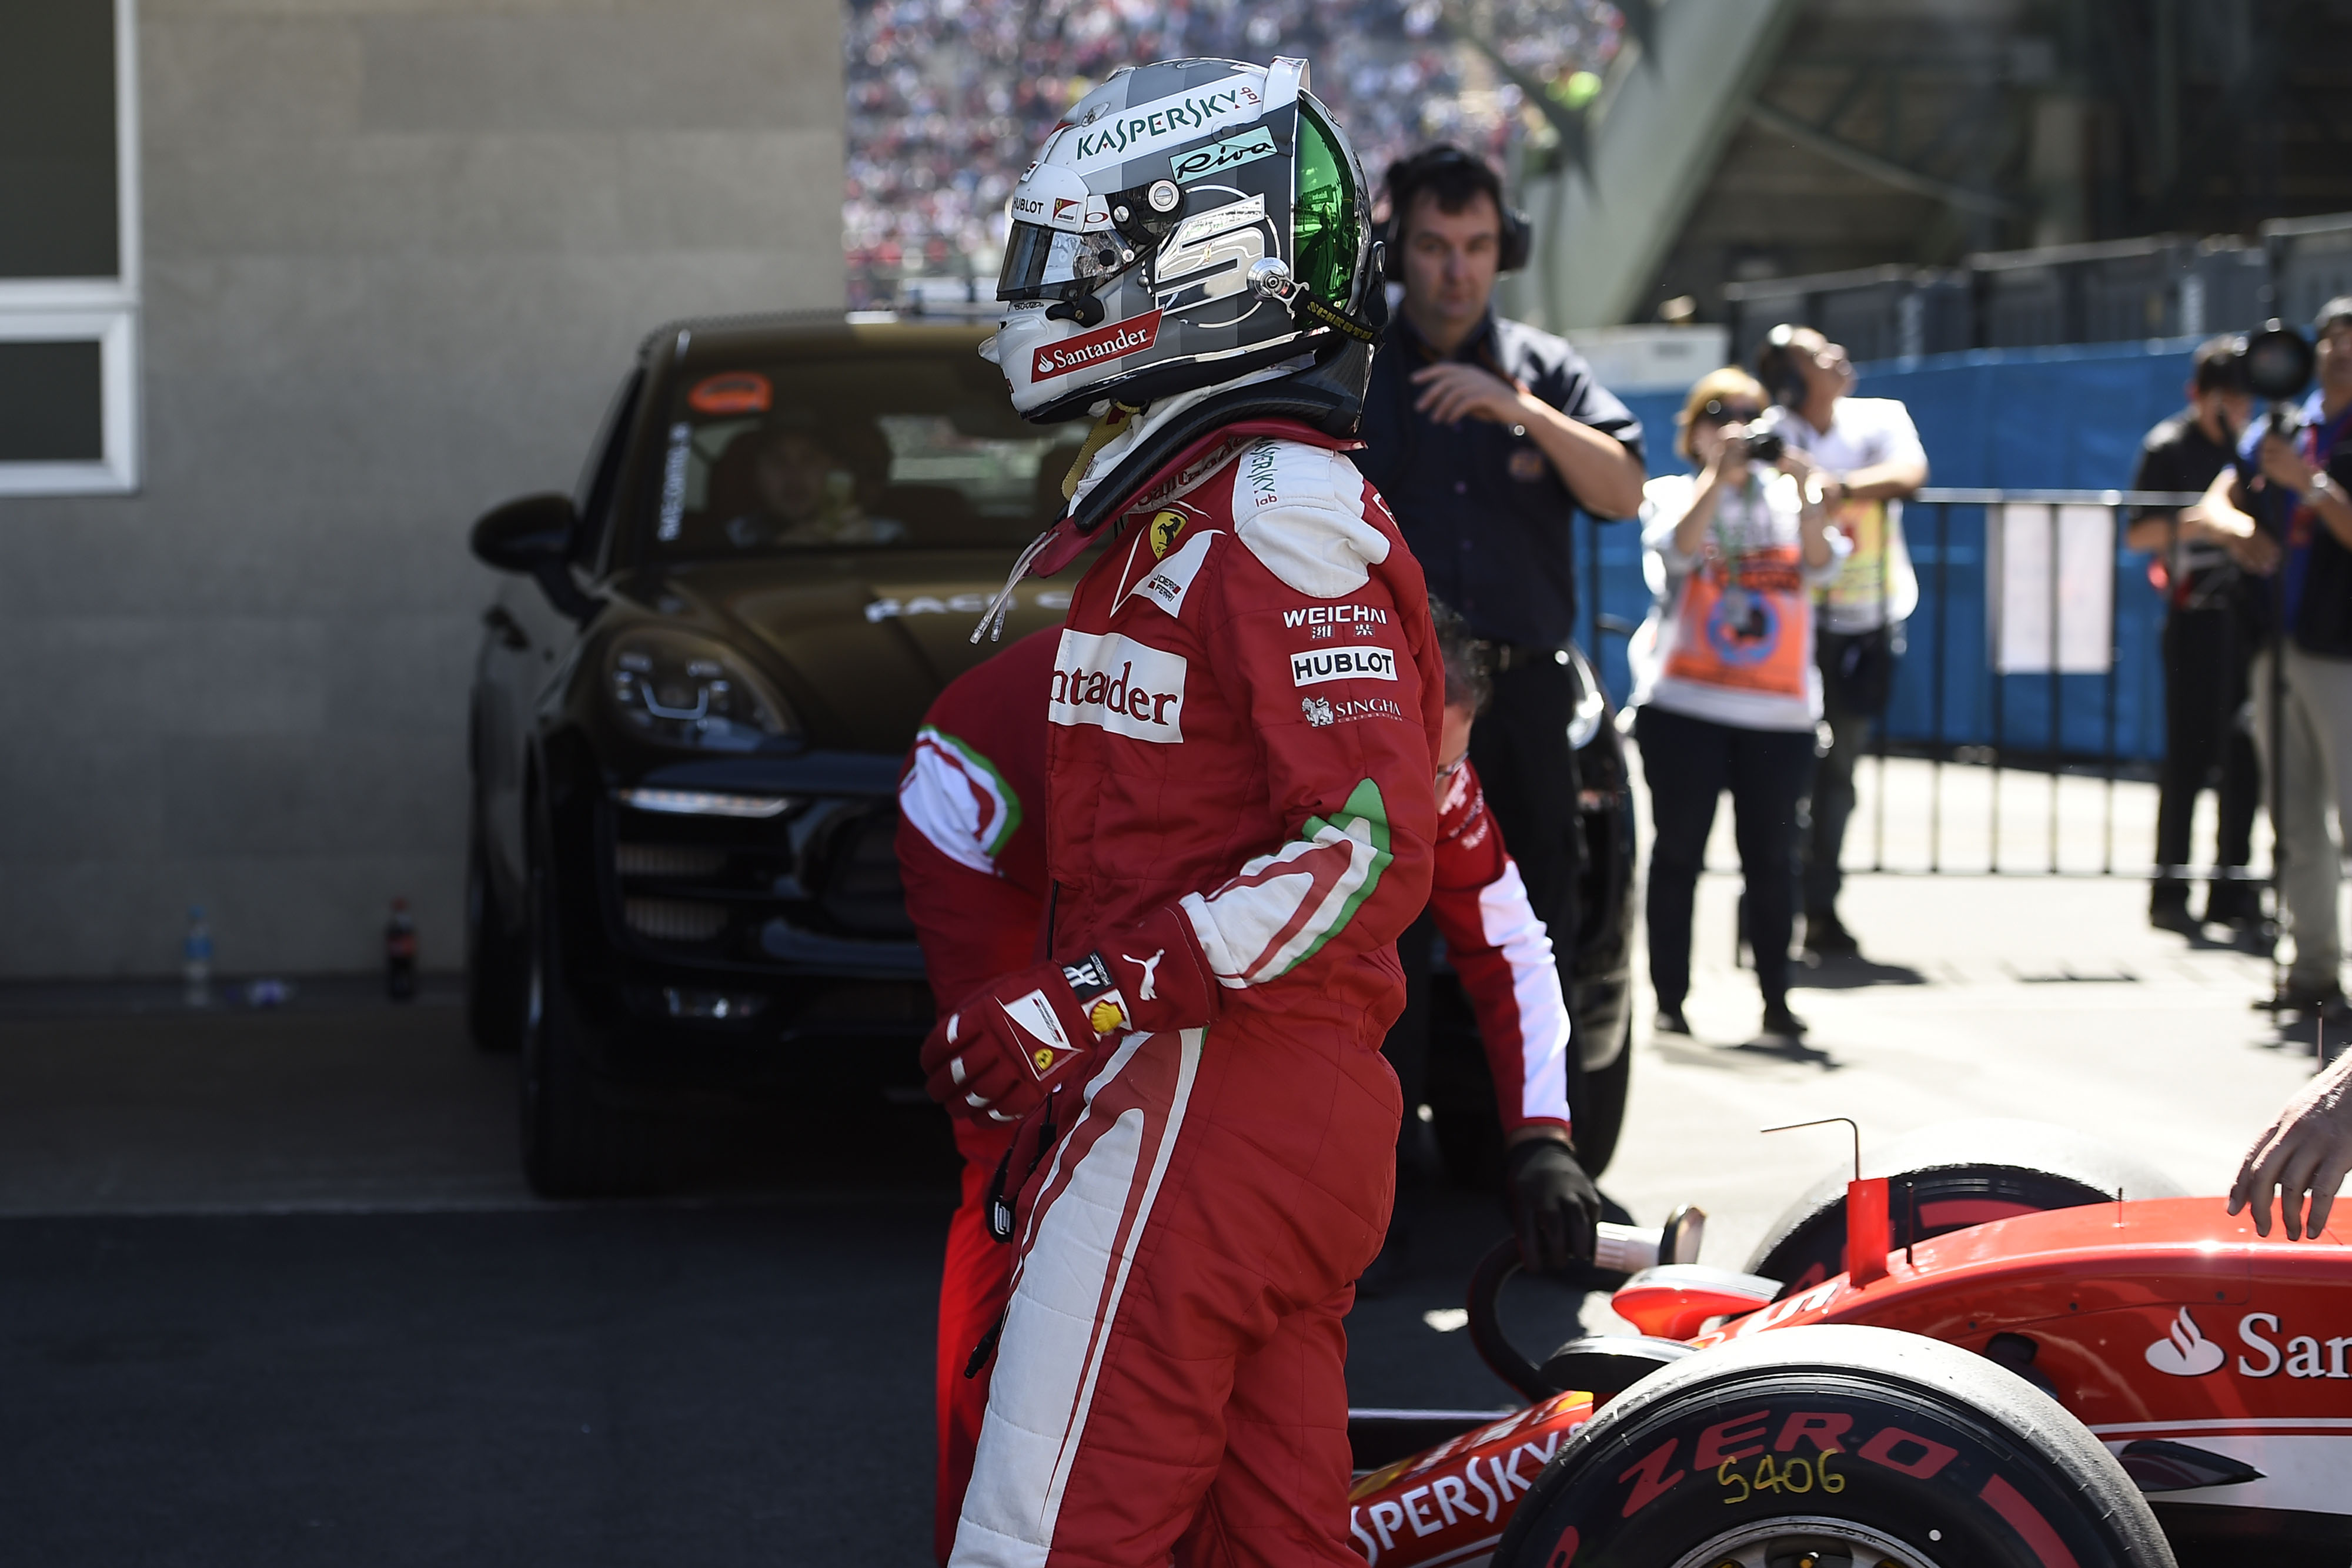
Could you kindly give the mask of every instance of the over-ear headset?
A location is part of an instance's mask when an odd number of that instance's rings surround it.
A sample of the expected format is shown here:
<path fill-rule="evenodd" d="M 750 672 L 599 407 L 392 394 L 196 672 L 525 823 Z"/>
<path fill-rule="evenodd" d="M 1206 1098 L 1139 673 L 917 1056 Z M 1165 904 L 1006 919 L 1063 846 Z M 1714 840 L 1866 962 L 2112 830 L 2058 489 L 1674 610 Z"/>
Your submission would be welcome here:
<path fill-rule="evenodd" d="M 1496 201 L 1501 222 L 1497 263 L 1498 272 L 1515 272 L 1528 266 L 1531 246 L 1531 226 L 1526 214 L 1505 201 L 1501 182 L 1488 163 L 1451 143 L 1439 143 L 1392 163 L 1386 177 L 1391 211 L 1379 231 L 1384 252 L 1384 274 L 1391 282 L 1403 280 L 1402 220 L 1419 193 L 1446 174 L 1459 169 L 1472 185 L 1486 191 Z"/>
<path fill-rule="evenodd" d="M 1793 337 L 1798 327 L 1785 323 L 1773 327 L 1759 349 L 1756 367 L 1758 378 L 1775 403 L 1792 408 L 1803 405 L 1808 395 L 1808 385 L 1793 348 Z"/>

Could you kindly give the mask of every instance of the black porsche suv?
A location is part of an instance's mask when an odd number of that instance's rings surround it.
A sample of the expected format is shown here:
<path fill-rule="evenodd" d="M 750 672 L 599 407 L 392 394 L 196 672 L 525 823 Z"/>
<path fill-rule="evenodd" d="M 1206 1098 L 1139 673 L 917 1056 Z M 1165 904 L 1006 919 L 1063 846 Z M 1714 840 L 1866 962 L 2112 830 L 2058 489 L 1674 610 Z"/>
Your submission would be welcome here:
<path fill-rule="evenodd" d="M 805 1085 L 810 1062 L 863 1070 L 868 1087 L 914 1084 L 913 1048 L 933 1016 L 892 852 L 898 771 L 923 713 L 942 685 L 1000 645 L 970 639 L 1017 552 L 1062 507 L 1060 487 L 1083 431 L 1030 426 L 1010 410 L 998 372 L 976 355 L 982 329 L 829 317 L 686 321 L 653 333 L 619 388 L 576 491 L 509 501 L 474 525 L 475 555 L 512 577 L 486 612 L 471 704 L 467 944 L 470 1027 L 484 1048 L 522 1051 L 522 1157 L 533 1188 L 550 1197 L 623 1193 L 654 1180 L 652 1118 L 703 1099 Z M 1625 867 L 1601 866 L 1587 909 L 1607 909 L 1614 956 L 1592 999 L 1613 993 L 1616 1015 L 1583 1022 L 1591 1068 L 1606 1071 L 1623 1039 Z M 1019 586 L 1003 641 L 1059 622 L 1079 565 L 1060 580 Z M 1630 817 L 1621 789 L 1592 793 L 1598 840 L 1613 844 Z M 1613 727 L 1593 725 L 1585 778 L 1621 779 Z"/>

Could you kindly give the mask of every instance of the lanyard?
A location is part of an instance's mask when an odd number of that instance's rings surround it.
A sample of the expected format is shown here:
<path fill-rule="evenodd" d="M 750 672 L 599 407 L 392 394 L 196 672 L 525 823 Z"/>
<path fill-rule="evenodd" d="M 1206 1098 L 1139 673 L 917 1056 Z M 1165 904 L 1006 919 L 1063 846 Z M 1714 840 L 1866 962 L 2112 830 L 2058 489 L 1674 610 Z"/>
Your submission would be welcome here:
<path fill-rule="evenodd" d="M 1726 504 L 1731 497 L 1719 501 L 1709 523 L 1709 534 L 1718 559 L 1723 561 L 1727 585 L 1738 586 L 1743 574 L 1743 556 L 1753 552 L 1736 552 L 1724 522 Z M 1769 508 L 1763 497 L 1763 486 L 1751 472 L 1745 476 L 1738 497 L 1741 502 L 1746 520 L 1752 526 L 1757 507 L 1763 504 L 1769 518 Z"/>

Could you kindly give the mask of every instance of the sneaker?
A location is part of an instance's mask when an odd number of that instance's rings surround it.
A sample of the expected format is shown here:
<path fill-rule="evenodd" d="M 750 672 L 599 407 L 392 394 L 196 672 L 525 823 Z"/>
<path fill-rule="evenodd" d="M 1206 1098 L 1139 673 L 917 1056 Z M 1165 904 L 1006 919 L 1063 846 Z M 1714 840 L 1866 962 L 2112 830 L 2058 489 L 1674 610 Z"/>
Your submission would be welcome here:
<path fill-rule="evenodd" d="M 1792 1012 L 1783 1004 L 1769 1004 L 1764 1010 L 1761 1032 L 1765 1037 L 1776 1037 L 1793 1040 L 1801 1039 L 1808 1031 L 1807 1022 Z"/>
<path fill-rule="evenodd" d="M 1818 959 L 1859 956 L 1858 943 L 1843 926 L 1834 911 L 1806 914 L 1802 951 L 1806 956 Z"/>
<path fill-rule="evenodd" d="M 1673 1007 L 1661 1007 L 1654 1021 L 1654 1033 L 1689 1036 L 1692 1031 L 1681 1009 Z"/>
<path fill-rule="evenodd" d="M 2219 881 L 2210 884 L 2202 919 L 2205 924 L 2236 926 L 2261 919 L 2260 898 L 2254 883 L 2237 881 Z"/>

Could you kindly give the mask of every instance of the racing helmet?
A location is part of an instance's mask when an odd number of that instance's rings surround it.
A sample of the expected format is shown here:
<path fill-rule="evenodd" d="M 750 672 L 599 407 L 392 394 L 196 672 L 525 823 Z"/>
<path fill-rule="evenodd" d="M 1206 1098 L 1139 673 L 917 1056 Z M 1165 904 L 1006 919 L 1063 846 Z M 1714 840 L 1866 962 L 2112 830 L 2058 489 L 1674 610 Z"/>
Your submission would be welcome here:
<path fill-rule="evenodd" d="M 1037 423 L 1064 420 L 1111 399 L 1131 404 L 1229 382 L 1292 359 L 1307 369 L 1374 336 L 1386 306 L 1359 158 L 1329 112 L 1306 90 L 1307 62 L 1278 58 L 1269 68 L 1217 58 L 1183 58 L 1121 68 L 1073 105 L 1010 194 L 1010 231 L 997 296 L 1007 307 L 998 332 L 981 350 L 1005 374 L 1015 410 Z"/>

